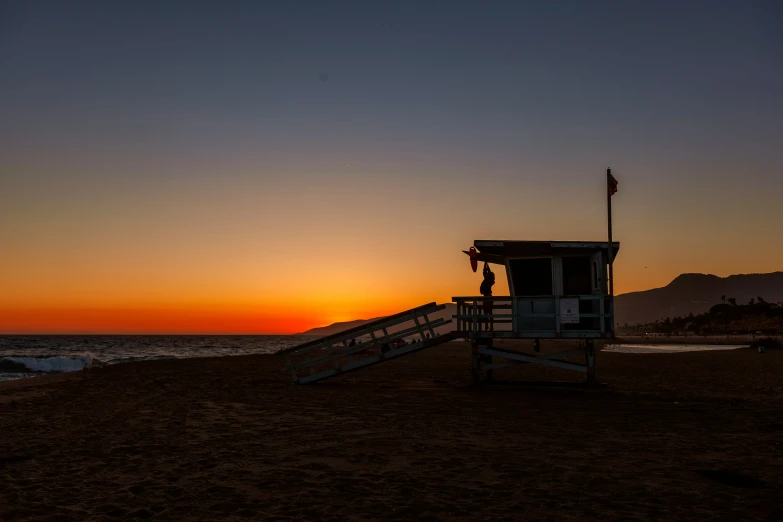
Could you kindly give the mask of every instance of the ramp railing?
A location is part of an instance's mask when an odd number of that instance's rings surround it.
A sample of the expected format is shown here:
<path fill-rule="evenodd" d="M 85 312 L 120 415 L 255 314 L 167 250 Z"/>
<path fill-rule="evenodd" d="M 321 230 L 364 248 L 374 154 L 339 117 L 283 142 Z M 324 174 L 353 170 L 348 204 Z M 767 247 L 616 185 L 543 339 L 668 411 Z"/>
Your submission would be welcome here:
<path fill-rule="evenodd" d="M 380 319 L 281 351 L 286 357 L 285 371 L 291 372 L 293 382 L 303 384 L 320 380 L 414 352 L 456 338 L 451 332 L 442 335 L 436 330 L 452 322 L 441 317 L 431 319 L 429 315 L 445 309 L 445 305 L 431 303 Z"/>

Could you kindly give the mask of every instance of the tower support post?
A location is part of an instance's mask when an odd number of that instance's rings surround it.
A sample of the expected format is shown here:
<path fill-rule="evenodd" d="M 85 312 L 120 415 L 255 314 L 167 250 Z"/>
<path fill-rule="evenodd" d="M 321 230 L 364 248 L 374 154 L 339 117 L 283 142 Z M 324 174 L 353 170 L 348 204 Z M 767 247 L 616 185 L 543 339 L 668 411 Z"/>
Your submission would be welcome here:
<path fill-rule="evenodd" d="M 477 386 L 480 382 L 480 356 L 478 352 L 479 347 L 478 343 L 474 340 L 471 341 L 472 359 L 472 374 L 473 384 Z"/>
<path fill-rule="evenodd" d="M 597 381 L 595 375 L 595 357 L 594 340 L 586 340 L 585 349 L 586 364 L 587 386 L 591 388 L 597 387 Z"/>

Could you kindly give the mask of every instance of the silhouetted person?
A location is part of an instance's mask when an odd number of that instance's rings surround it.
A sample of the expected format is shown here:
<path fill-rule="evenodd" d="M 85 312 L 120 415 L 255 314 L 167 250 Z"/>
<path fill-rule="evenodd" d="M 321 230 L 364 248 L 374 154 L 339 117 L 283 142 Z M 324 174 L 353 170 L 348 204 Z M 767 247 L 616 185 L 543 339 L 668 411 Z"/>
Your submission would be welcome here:
<path fill-rule="evenodd" d="M 356 341 L 355 339 L 351 339 L 350 344 L 349 342 L 349 347 L 351 347 L 356 345 Z"/>
<path fill-rule="evenodd" d="M 480 287 L 480 292 L 483 297 L 492 297 L 492 287 L 495 282 L 495 275 L 491 270 L 488 263 L 485 262 L 483 273 L 484 279 Z M 483 313 L 486 315 L 491 315 L 493 310 L 493 302 L 490 300 L 483 300 Z M 486 320 L 487 330 L 493 330 L 493 319 L 489 318 Z"/>

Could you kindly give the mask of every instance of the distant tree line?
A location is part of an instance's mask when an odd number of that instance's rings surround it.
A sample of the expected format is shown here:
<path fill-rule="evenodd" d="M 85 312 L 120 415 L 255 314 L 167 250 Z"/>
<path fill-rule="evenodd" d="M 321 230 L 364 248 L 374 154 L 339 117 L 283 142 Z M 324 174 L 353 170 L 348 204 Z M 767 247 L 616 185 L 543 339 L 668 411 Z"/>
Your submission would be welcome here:
<path fill-rule="evenodd" d="M 669 317 L 653 322 L 629 326 L 627 323 L 618 329 L 618 333 L 625 334 L 661 333 L 669 335 L 691 333 L 699 335 L 744 334 L 759 332 L 771 335 L 783 332 L 783 308 L 782 304 L 768 302 L 761 296 L 752 299 L 746 304 L 738 304 L 736 298 L 723 295 L 720 303 L 712 306 L 708 312 L 696 315 Z"/>

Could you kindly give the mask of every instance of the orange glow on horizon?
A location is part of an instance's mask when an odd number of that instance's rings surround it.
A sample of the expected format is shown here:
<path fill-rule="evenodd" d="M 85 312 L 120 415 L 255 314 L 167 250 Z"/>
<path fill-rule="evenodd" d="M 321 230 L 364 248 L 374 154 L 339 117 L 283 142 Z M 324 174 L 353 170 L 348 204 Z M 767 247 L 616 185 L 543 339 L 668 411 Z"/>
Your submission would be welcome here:
<path fill-rule="evenodd" d="M 294 334 L 336 322 L 373 318 L 391 314 L 400 310 L 368 308 L 368 313 L 355 315 L 346 312 L 330 315 L 321 313 L 316 310 L 294 313 L 284 311 L 280 314 L 250 313 L 246 311 L 212 308 L 207 306 L 203 308 L 180 309 L 130 308 L 46 308 L 24 309 L 0 309 L 0 334 L 76 334 L 130 334 L 259 335 Z"/>
<path fill-rule="evenodd" d="M 373 301 L 355 296 L 340 296 L 334 293 L 287 295 L 277 302 L 211 303 L 206 300 L 161 305 L 124 306 L 116 302 L 107 300 L 94 302 L 89 306 L 75 299 L 60 306 L 36 306 L 14 307 L 5 304 L 0 310 L 0 334 L 187 334 L 232 335 L 295 334 L 313 328 L 340 322 L 385 316 L 432 301 L 449 303 L 452 295 L 474 295 L 480 279 L 470 272 L 465 261 L 465 278 L 454 285 L 454 291 L 449 294 L 445 285 L 435 285 L 431 296 L 422 291 L 419 296 L 407 295 L 403 292 L 390 292 L 389 298 L 384 300 L 382 295 Z M 504 272 L 496 269 L 498 277 L 494 295 L 508 295 L 508 290 Z M 620 292 L 629 286 L 627 282 L 616 286 Z"/>
<path fill-rule="evenodd" d="M 33 310 L 0 310 L 0 333 L 11 334 L 206 334 L 214 335 L 227 334 L 245 335 L 282 334 L 295 334 L 323 324 L 317 318 L 303 316 L 262 316 L 239 311 L 235 312 L 214 312 L 207 310 L 182 311 L 178 310 L 132 309 L 37 309 Z"/>
<path fill-rule="evenodd" d="M 513 190 L 503 184 L 485 187 L 486 194 L 461 181 L 434 186 L 443 197 L 417 199 L 402 188 L 382 185 L 384 192 L 405 205 L 379 206 L 361 194 L 312 187 L 278 188 L 277 196 L 239 184 L 216 192 L 215 185 L 191 183 L 173 198 L 148 189 L 137 194 L 119 191 L 104 195 L 99 209 L 48 193 L 30 200 L 7 198 L 5 209 L 20 226 L 2 228 L 3 254 L 0 258 L 0 333 L 54 334 L 58 333 L 289 334 L 344 321 L 388 315 L 429 302 L 448 303 L 453 296 L 477 295 L 482 274 L 471 272 L 467 256 L 462 253 L 475 239 L 600 240 L 605 236 L 605 211 L 600 182 L 587 181 L 584 187 L 550 191 L 532 184 L 528 190 Z M 623 192 L 632 180 L 624 177 L 614 204 L 615 221 L 614 238 L 622 244 L 614 269 L 616 294 L 665 286 L 681 273 L 698 272 L 719 275 L 772 272 L 783 268 L 783 242 L 771 242 L 781 221 L 762 204 L 746 204 L 738 211 L 712 213 L 707 224 L 699 221 L 704 209 L 665 193 L 669 205 L 680 214 L 642 208 L 656 189 Z M 494 295 L 509 295 L 504 271 L 498 269 Z M 551 203 L 565 196 L 569 212 L 552 212 Z M 454 212 L 454 200 L 468 209 L 483 207 L 482 213 Z M 763 255 L 753 255 L 763 243 Z"/>
<path fill-rule="evenodd" d="M 171 281 L 157 292 L 160 296 L 177 295 L 179 300 L 142 300 L 131 282 L 113 285 L 112 292 L 90 291 L 90 283 L 100 285 L 95 278 L 83 278 L 80 292 L 73 282 L 40 280 L 29 276 L 26 285 L 8 284 L 6 295 L 0 298 L 0 334 L 220 334 L 233 335 L 293 334 L 338 322 L 380 317 L 430 302 L 450 302 L 453 295 L 476 295 L 481 276 L 470 271 L 467 258 L 452 256 L 446 268 L 456 277 L 437 277 L 437 266 L 412 271 L 396 270 L 383 263 L 356 268 L 352 265 L 345 271 L 334 270 L 322 285 L 317 282 L 324 274 L 306 275 L 296 280 L 294 273 L 297 267 L 278 270 L 281 279 L 271 282 L 287 286 L 291 291 L 270 294 L 279 297 L 253 298 L 254 290 L 263 290 L 251 285 L 238 290 L 243 285 L 232 285 L 223 280 L 216 281 L 222 286 L 202 286 L 197 293 L 186 281 Z M 663 271 L 630 267 L 623 263 L 622 250 L 615 267 L 616 294 L 664 286 L 678 274 L 676 264 Z M 496 268 L 497 280 L 494 295 L 509 295 L 504 270 Z M 28 281 L 38 281 L 39 285 L 31 285 Z M 150 294 L 150 289 L 142 286 L 142 290 Z"/>

